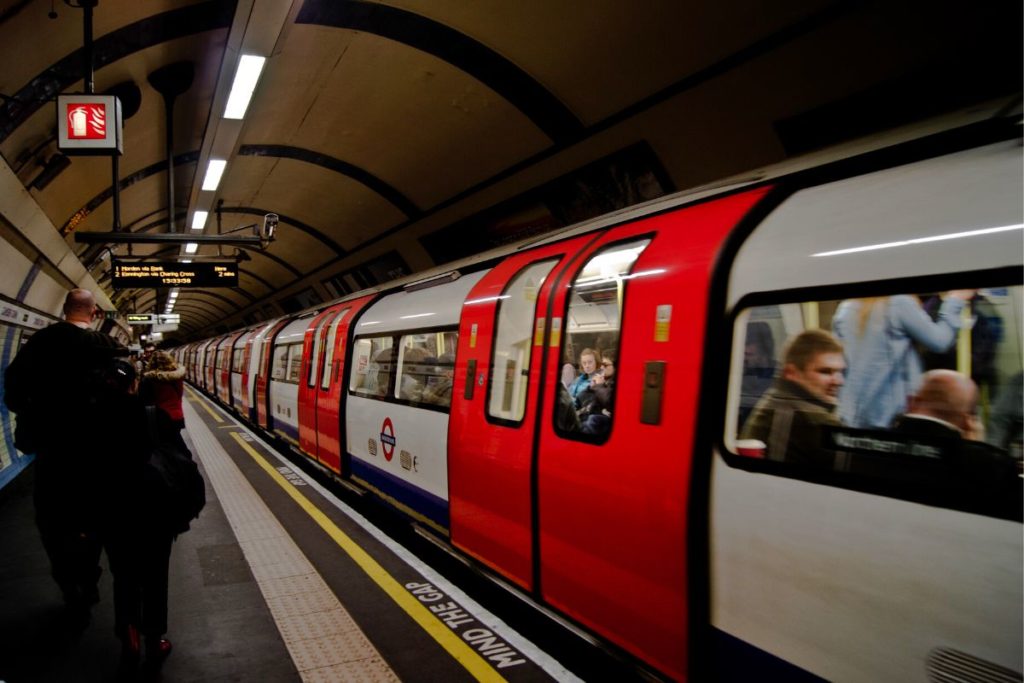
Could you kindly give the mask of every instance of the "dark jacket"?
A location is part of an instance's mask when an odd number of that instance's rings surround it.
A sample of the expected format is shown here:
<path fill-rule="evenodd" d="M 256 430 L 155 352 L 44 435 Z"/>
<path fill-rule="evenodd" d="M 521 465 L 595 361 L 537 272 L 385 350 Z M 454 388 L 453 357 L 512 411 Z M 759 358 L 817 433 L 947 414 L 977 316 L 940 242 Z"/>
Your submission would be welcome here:
<path fill-rule="evenodd" d="M 185 375 L 185 367 L 179 366 L 172 370 L 149 370 L 144 373 L 140 386 L 139 393 L 146 405 L 154 405 L 175 423 L 184 420 L 182 405 L 183 389 L 183 379 Z"/>
<path fill-rule="evenodd" d="M 835 414 L 836 406 L 819 400 L 797 383 L 780 378 L 759 400 L 739 435 L 741 439 L 759 439 L 767 445 L 766 459 L 831 467 L 834 456 L 822 448 L 822 426 L 840 426 Z"/>
<path fill-rule="evenodd" d="M 16 446 L 23 451 L 36 453 L 35 496 L 37 515 L 48 517 L 82 513 L 87 507 L 90 482 L 93 476 L 90 447 L 92 442 L 99 442 L 96 420 L 105 412 L 97 393 L 104 369 L 116 355 L 126 350 L 109 336 L 62 321 L 35 333 L 22 348 L 6 370 L 4 400 L 9 409 L 17 414 Z"/>
<path fill-rule="evenodd" d="M 982 442 L 965 439 L 955 427 L 929 419 L 911 415 L 901 415 L 894 421 L 893 432 L 902 436 L 928 438 L 941 447 L 941 462 L 925 485 L 937 496 L 940 503 L 954 505 L 968 510 L 1010 519 L 1021 520 L 1024 503 L 1024 492 L 1016 461 L 1004 450 Z"/>

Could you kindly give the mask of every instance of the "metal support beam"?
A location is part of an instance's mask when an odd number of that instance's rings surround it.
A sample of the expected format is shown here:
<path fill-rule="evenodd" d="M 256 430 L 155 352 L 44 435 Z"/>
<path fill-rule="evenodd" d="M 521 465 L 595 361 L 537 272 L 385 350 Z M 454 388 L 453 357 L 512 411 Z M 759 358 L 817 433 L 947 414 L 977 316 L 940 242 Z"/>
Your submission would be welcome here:
<path fill-rule="evenodd" d="M 268 242 L 256 236 L 204 235 L 190 235 L 179 233 L 142 234 L 119 232 L 75 232 L 75 242 L 89 244 L 177 244 L 196 243 L 200 245 L 211 244 L 252 246 L 265 248 Z"/>

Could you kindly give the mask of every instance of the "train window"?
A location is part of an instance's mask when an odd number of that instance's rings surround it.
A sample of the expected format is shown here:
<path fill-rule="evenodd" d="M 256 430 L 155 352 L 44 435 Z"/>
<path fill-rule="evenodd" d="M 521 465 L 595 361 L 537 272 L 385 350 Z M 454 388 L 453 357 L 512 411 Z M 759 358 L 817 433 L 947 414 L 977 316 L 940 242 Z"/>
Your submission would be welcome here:
<path fill-rule="evenodd" d="M 286 381 L 298 384 L 300 375 L 302 356 L 302 343 L 290 344 L 288 347 L 288 369 Z"/>
<path fill-rule="evenodd" d="M 608 246 L 593 256 L 577 276 L 569 292 L 562 349 L 562 373 L 555 388 L 554 413 L 555 430 L 560 435 L 599 443 L 607 438 L 613 422 L 614 387 L 618 380 L 616 369 L 622 310 L 627 281 L 632 277 L 633 266 L 651 240 L 647 238 Z"/>
<path fill-rule="evenodd" d="M 350 377 L 350 390 L 361 395 L 375 397 L 383 397 L 387 395 L 393 373 L 394 339 L 390 336 L 370 337 L 357 339 L 354 344 L 353 359 Z"/>
<path fill-rule="evenodd" d="M 746 308 L 736 318 L 724 439 L 727 450 L 745 458 L 785 463 L 809 477 L 822 472 L 831 480 L 846 478 L 886 494 L 1002 516 L 1020 517 L 1020 492 L 1022 385 L 1021 286 L 1014 286 L 763 305 Z"/>
<path fill-rule="evenodd" d="M 439 406 L 445 408 L 450 407 L 454 368 L 454 353 L 457 346 L 458 332 L 453 330 L 448 330 L 406 335 L 401 338 L 398 360 L 398 377 L 394 390 L 394 397 L 418 405 Z"/>
<path fill-rule="evenodd" d="M 558 261 L 553 259 L 527 265 L 517 273 L 502 293 L 497 306 L 495 328 L 495 338 L 490 377 L 491 381 L 487 413 L 492 417 L 518 424 L 522 421 L 525 410 L 532 347 L 533 323 L 536 312 L 537 295 L 544 281 Z"/>
<path fill-rule="evenodd" d="M 346 308 L 341 310 L 331 323 L 329 327 L 325 344 L 324 353 L 325 359 L 323 364 L 324 370 L 322 374 L 321 389 L 327 390 L 330 387 L 335 344 L 336 340 L 337 331 L 340 324 L 346 317 L 351 308 Z"/>
<path fill-rule="evenodd" d="M 312 387 L 316 387 L 317 374 L 317 370 L 323 359 L 321 351 L 322 345 L 321 332 L 324 325 L 329 324 L 336 314 L 332 313 L 323 318 L 315 328 L 313 338 L 313 346 L 309 366 L 307 381 L 307 386 Z"/>
<path fill-rule="evenodd" d="M 288 353 L 289 347 L 286 345 L 275 345 L 273 352 L 271 367 L 271 379 L 284 381 L 287 377 L 288 365 Z"/>
<path fill-rule="evenodd" d="M 232 373 L 240 373 L 242 364 L 242 348 L 235 348 L 233 343 L 230 351 L 231 357 L 230 365 Z"/>

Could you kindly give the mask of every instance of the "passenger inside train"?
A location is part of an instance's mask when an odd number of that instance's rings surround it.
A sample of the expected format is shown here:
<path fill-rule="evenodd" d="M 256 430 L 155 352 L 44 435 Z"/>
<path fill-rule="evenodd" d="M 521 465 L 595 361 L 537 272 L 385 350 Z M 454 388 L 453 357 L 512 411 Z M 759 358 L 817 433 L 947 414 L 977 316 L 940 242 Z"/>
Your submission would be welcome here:
<path fill-rule="evenodd" d="M 610 246 L 592 256 L 577 276 L 571 289 L 566 317 L 566 334 L 562 342 L 562 364 L 574 364 L 573 350 L 580 349 L 578 363 L 579 374 L 569 383 L 559 382 L 556 398 L 555 428 L 562 434 L 580 434 L 584 439 L 603 438 L 612 430 L 616 363 L 621 331 L 621 319 L 625 294 L 629 279 L 646 274 L 633 272 L 633 265 L 650 242 L 647 238 Z M 577 413 L 575 419 L 570 419 L 566 412 L 566 395 Z"/>
<path fill-rule="evenodd" d="M 764 457 L 773 460 L 794 462 L 804 464 L 819 464 L 820 459 L 829 457 L 819 446 L 823 427 L 840 425 L 835 414 L 846 368 L 842 347 L 832 335 L 820 329 L 807 329 L 788 341 L 782 359 L 782 374 L 758 402 L 743 426 L 740 439 L 760 441 L 765 444 Z"/>
<path fill-rule="evenodd" d="M 743 344 L 734 346 L 730 404 L 735 416 L 727 442 L 740 455 L 785 462 L 787 467 L 806 468 L 853 477 L 866 477 L 884 487 L 911 487 L 928 500 L 957 498 L 966 506 L 1020 519 L 1021 430 L 1004 435 L 1003 425 L 1015 419 L 1004 414 L 1022 390 L 1020 319 L 1022 287 L 956 290 L 938 299 L 933 295 L 896 294 L 885 297 L 787 303 L 752 307 L 737 317 L 737 338 Z M 828 336 L 827 329 L 841 330 L 848 343 L 835 343 L 834 356 L 847 367 L 832 398 L 822 393 L 818 401 L 800 405 L 793 396 L 784 404 L 789 418 L 776 425 L 769 413 L 780 408 L 777 385 L 760 397 L 752 413 L 744 411 L 754 393 L 750 377 L 760 378 L 766 361 L 751 346 L 753 342 L 767 349 L 789 342 L 781 359 L 770 359 L 782 366 L 780 378 L 794 379 L 788 370 L 792 346 L 809 335 Z M 873 323 L 884 342 L 877 341 L 869 362 L 864 354 L 864 338 L 855 337 L 860 318 L 868 329 Z M 881 426 L 843 412 L 844 403 L 868 411 L 892 413 Z M 911 342 L 912 334 L 931 335 L 931 354 Z M 983 326 L 979 324 L 981 307 L 964 306 L 971 299 L 985 302 Z M 925 433 L 907 428 L 927 422 L 940 427 Z M 895 316 L 893 302 L 905 302 L 908 309 Z M 868 380 L 874 385 L 873 399 L 864 398 Z M 988 431 L 999 432 L 999 443 L 990 443 Z M 839 405 L 835 418 L 827 404 Z M 851 388 L 852 377 L 861 377 L 861 383 Z"/>

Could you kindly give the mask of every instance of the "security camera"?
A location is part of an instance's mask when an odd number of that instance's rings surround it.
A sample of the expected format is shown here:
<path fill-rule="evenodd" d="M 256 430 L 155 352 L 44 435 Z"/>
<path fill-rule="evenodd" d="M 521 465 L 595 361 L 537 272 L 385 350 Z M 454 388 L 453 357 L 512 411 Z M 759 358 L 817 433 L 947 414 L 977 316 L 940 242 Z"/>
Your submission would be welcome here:
<path fill-rule="evenodd" d="M 279 216 L 275 213 L 269 213 L 265 215 L 260 235 L 261 240 L 266 241 L 272 241 L 279 221 Z"/>

